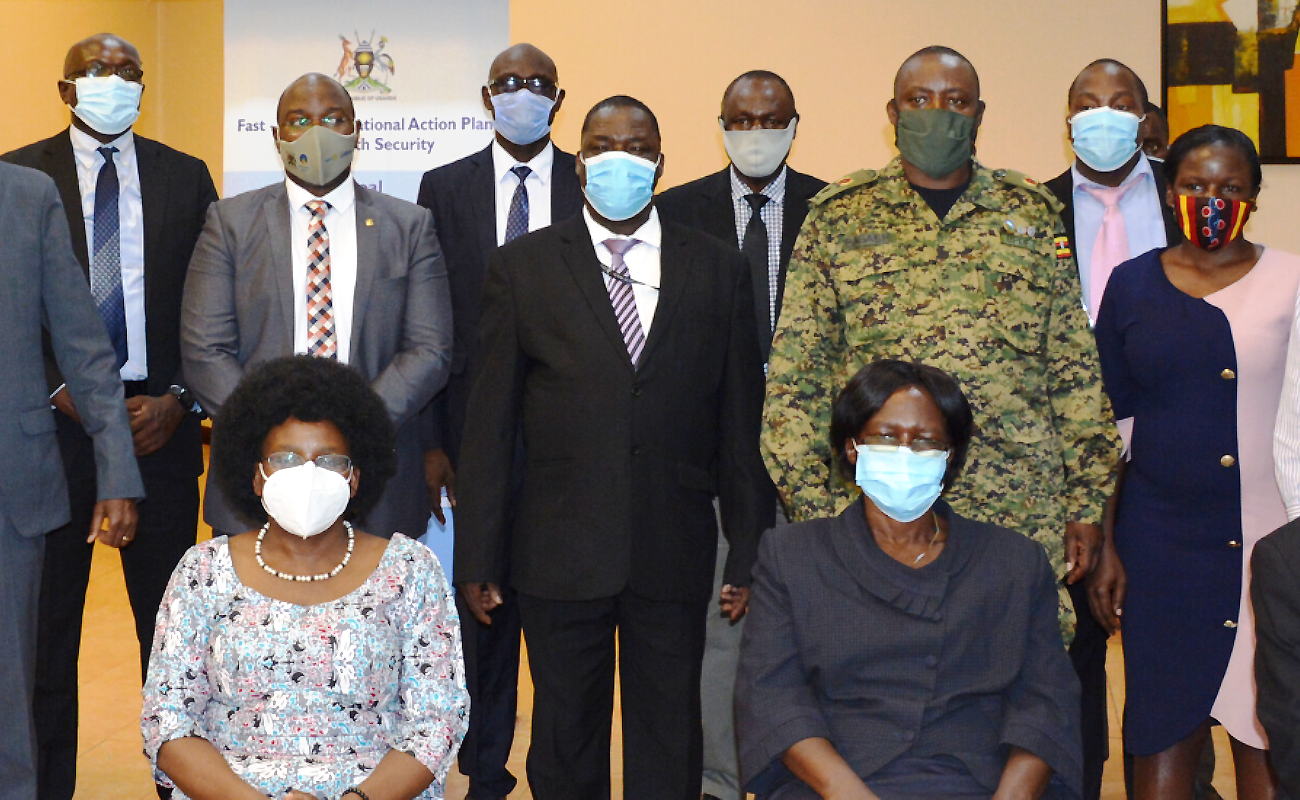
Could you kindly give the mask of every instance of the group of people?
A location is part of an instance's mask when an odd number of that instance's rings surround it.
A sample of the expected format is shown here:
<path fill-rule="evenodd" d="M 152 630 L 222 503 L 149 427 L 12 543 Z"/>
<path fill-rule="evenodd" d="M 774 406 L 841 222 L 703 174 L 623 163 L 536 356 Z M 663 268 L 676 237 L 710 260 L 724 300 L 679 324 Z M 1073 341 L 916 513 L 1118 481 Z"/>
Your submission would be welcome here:
<path fill-rule="evenodd" d="M 144 744 L 163 798 L 439 798 L 455 758 L 475 800 L 509 796 L 522 630 L 535 692 L 527 782 L 540 800 L 608 798 L 615 663 L 621 680 L 624 798 L 1099 798 L 1107 745 L 1105 642 L 1123 623 L 1127 690 L 1123 743 L 1135 798 L 1178 798 L 1214 791 L 1200 772 L 1212 723 L 1230 733 L 1239 798 L 1300 794 L 1300 522 L 1300 387 L 1300 261 L 1241 236 L 1262 187 L 1258 153 L 1240 131 L 1205 125 L 1171 144 L 1136 73 L 1109 58 L 1085 66 L 1066 93 L 1073 166 L 1047 184 L 973 158 L 984 107 L 974 66 L 953 49 L 929 46 L 902 62 L 886 109 L 900 157 L 828 184 L 786 165 L 800 119 L 790 85 L 771 71 L 744 72 L 723 91 L 719 119 L 728 167 L 655 196 L 664 161 L 657 117 L 641 100 L 613 95 L 586 111 L 576 156 L 554 146 L 550 128 L 566 97 L 554 61 L 527 43 L 496 56 L 480 96 L 496 130 L 488 148 L 425 174 L 416 205 L 365 189 L 350 176 L 359 128 L 349 94 L 331 78 L 309 73 L 283 90 L 272 132 L 286 180 L 221 201 L 202 162 L 133 133 L 145 74 L 137 48 L 104 33 L 73 45 L 58 90 L 73 114 L 69 130 L 3 157 L 0 211 L 10 337 L 0 478 L 0 598 L 6 714 L 0 724 L 0 798 L 71 798 L 75 781 L 78 646 L 93 541 L 120 549 L 142 654 Z M 447 495 L 457 510 L 454 577 L 414 540 Z M 215 537 L 195 546 L 203 415 L 214 418 L 203 513 Z"/>

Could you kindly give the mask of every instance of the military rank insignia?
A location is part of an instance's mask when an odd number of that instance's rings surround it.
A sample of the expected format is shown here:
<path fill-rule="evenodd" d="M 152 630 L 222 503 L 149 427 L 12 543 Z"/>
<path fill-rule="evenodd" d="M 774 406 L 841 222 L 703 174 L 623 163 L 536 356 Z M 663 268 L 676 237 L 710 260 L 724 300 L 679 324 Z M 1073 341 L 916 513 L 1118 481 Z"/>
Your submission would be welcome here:
<path fill-rule="evenodd" d="M 1064 235 L 1054 237 L 1054 244 L 1057 259 L 1068 259 L 1072 257 L 1072 253 L 1069 242 L 1069 238 Z"/>

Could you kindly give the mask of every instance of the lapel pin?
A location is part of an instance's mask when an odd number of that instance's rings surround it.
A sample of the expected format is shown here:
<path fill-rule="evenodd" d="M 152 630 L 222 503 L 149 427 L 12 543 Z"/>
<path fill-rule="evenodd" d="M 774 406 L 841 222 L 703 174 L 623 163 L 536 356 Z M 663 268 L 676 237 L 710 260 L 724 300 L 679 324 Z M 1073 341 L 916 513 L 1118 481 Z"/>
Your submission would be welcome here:
<path fill-rule="evenodd" d="M 373 219 L 368 217 L 365 221 L 365 225 L 368 227 L 373 227 L 374 223 Z"/>

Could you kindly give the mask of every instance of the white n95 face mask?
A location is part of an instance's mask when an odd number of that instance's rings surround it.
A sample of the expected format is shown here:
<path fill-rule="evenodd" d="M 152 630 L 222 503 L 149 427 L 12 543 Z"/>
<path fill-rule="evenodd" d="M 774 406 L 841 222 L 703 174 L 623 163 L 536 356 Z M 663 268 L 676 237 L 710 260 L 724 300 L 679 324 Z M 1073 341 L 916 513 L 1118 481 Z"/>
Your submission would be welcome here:
<path fill-rule="evenodd" d="M 259 462 L 259 469 L 265 481 L 262 491 L 262 505 L 267 512 L 283 530 L 305 539 L 323 532 L 335 523 L 346 509 L 351 495 L 350 481 L 339 473 L 317 467 L 314 462 L 309 461 L 299 466 L 279 470 L 268 476 Z"/>
<path fill-rule="evenodd" d="M 743 175 L 753 178 L 763 178 L 775 173 L 790 151 L 795 134 L 797 117 L 784 129 L 768 129 L 760 128 L 732 131 L 726 130 L 724 122 L 719 118 L 719 123 L 722 127 L 724 146 L 732 163 Z"/>
<path fill-rule="evenodd" d="M 325 186 L 349 168 L 353 158 L 358 137 L 358 129 L 351 134 L 342 134 L 320 125 L 314 125 L 293 142 L 278 140 L 278 146 L 286 172 L 311 186 Z"/>
<path fill-rule="evenodd" d="M 94 131 L 106 135 L 120 134 L 130 128 L 139 117 L 143 85 L 122 78 L 116 75 L 97 77 L 81 77 L 70 81 L 76 88 L 77 104 L 69 107 L 72 112 Z"/>

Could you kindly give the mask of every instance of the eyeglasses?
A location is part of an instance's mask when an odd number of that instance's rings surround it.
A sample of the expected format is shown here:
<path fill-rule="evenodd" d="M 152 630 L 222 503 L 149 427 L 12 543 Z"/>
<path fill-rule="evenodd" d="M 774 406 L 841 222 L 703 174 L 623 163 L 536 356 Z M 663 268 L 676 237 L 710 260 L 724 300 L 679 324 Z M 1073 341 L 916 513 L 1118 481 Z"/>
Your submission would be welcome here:
<path fill-rule="evenodd" d="M 275 452 L 265 457 L 264 461 L 269 475 L 280 470 L 298 467 L 307 463 L 307 459 L 301 455 L 293 452 Z M 346 476 L 351 472 L 352 462 L 348 456 L 339 454 L 324 454 L 312 459 L 317 467 Z"/>
<path fill-rule="evenodd" d="M 320 118 L 319 124 L 327 128 L 335 129 L 348 127 L 352 123 L 352 119 L 344 113 L 332 113 Z M 305 131 L 315 124 L 311 118 L 304 116 L 292 116 L 281 127 L 287 131 Z"/>
<path fill-rule="evenodd" d="M 943 442 L 931 439 L 914 439 L 904 446 L 897 437 L 881 435 L 863 437 L 859 444 L 860 447 L 884 450 L 905 446 L 918 455 L 927 456 L 938 456 L 948 453 L 949 446 Z"/>
<path fill-rule="evenodd" d="M 513 75 L 508 75 L 489 82 L 488 86 L 496 90 L 496 93 L 512 93 L 524 89 L 528 90 L 534 93 L 554 97 L 556 89 L 556 84 L 546 78 L 538 77 L 525 78 Z"/>
<path fill-rule="evenodd" d="M 126 81 L 131 82 L 140 82 L 145 72 L 139 67 L 128 63 L 115 68 L 102 62 L 91 62 L 82 71 L 66 76 L 65 80 L 71 80 L 81 77 L 105 77 L 116 75 Z"/>

